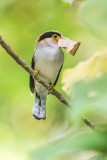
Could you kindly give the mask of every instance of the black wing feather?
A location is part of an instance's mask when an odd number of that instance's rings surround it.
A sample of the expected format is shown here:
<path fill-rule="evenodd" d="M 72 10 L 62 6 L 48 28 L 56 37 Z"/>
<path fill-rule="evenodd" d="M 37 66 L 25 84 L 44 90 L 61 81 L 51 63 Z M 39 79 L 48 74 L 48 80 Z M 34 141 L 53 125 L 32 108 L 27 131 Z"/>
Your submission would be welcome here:
<path fill-rule="evenodd" d="M 54 86 L 55 86 L 58 80 L 61 70 L 63 66 L 64 65 L 62 65 L 57 76 L 56 81 L 55 79 Z"/>
<path fill-rule="evenodd" d="M 29 86 L 32 93 L 34 93 L 35 87 L 34 80 L 32 76 L 30 74 L 30 77 Z M 35 66 L 34 60 L 34 55 L 32 58 L 31 67 L 34 71 L 34 64 Z"/>

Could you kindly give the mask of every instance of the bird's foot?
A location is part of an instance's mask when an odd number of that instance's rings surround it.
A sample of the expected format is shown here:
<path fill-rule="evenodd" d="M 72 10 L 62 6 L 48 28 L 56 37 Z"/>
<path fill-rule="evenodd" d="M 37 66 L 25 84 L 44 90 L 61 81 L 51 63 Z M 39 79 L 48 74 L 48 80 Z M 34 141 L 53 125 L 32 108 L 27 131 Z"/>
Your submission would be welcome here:
<path fill-rule="evenodd" d="M 49 93 L 52 93 L 54 89 L 54 85 L 52 84 L 50 84 L 48 90 L 49 88 Z"/>
<path fill-rule="evenodd" d="M 39 70 L 34 70 L 33 78 L 34 77 L 35 77 L 39 74 L 38 71 Z"/>

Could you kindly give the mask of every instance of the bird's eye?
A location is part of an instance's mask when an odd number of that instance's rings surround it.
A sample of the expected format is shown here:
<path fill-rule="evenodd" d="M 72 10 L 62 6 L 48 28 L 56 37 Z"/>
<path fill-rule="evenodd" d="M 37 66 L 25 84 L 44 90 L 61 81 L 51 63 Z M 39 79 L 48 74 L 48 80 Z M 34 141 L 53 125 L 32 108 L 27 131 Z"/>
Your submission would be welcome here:
<path fill-rule="evenodd" d="M 59 38 L 60 37 L 56 34 L 55 33 L 52 37 L 53 39 L 58 40 Z"/>

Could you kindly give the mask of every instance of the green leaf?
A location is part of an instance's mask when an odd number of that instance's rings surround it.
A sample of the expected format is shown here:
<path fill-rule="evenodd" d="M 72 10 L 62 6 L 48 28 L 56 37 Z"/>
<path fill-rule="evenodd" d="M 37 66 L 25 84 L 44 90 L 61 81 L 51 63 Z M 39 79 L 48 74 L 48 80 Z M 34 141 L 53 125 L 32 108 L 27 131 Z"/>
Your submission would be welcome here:
<path fill-rule="evenodd" d="M 94 80 L 87 80 L 79 82 L 73 86 L 72 92 L 74 96 L 73 97 L 71 101 L 72 108 L 71 117 L 74 119 L 80 119 L 81 116 L 85 114 L 92 113 L 94 116 L 100 113 L 99 117 L 102 116 L 103 118 L 103 115 L 106 111 L 107 113 L 107 75 L 103 76 L 99 78 L 97 78 Z"/>

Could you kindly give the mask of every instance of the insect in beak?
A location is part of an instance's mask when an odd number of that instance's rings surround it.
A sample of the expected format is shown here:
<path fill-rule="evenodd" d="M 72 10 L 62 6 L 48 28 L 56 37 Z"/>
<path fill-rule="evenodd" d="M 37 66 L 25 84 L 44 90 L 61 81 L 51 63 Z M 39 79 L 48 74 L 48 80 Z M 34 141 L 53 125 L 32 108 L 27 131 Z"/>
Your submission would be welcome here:
<path fill-rule="evenodd" d="M 65 37 L 62 37 L 58 39 L 58 46 L 61 47 L 66 48 L 68 53 L 72 54 L 74 56 L 76 52 L 80 45 L 80 42 L 78 42 L 71 40 L 70 39 Z"/>

